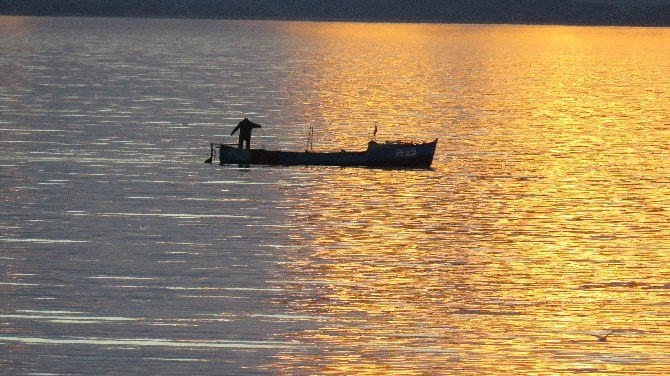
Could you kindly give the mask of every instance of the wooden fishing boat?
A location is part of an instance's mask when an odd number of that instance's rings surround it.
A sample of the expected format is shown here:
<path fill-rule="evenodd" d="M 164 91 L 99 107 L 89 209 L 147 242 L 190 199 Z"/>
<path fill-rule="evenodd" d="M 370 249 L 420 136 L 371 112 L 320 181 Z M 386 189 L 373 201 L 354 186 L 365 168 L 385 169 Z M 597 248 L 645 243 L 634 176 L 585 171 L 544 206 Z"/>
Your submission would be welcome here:
<path fill-rule="evenodd" d="M 400 141 L 379 143 L 374 141 L 368 142 L 367 150 L 361 151 L 317 152 L 309 151 L 300 152 L 284 151 L 276 151 L 261 149 L 243 149 L 223 144 L 210 144 L 210 157 L 206 162 L 211 163 L 215 156 L 215 149 L 218 149 L 219 163 L 222 165 L 226 164 L 249 165 L 275 165 L 288 166 L 303 165 L 326 166 L 354 166 L 380 168 L 418 168 L 427 169 L 431 166 L 438 139 L 431 142 L 421 143 L 402 142 Z"/>

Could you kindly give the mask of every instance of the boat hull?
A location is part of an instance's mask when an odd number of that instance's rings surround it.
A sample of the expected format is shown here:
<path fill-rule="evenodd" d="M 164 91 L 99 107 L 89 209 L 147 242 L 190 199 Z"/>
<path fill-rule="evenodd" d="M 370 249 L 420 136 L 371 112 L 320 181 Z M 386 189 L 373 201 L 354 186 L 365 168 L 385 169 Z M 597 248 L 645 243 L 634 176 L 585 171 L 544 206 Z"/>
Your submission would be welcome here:
<path fill-rule="evenodd" d="M 353 166 L 383 168 L 430 168 L 434 155 L 437 143 L 437 139 L 431 142 L 418 144 L 410 143 L 381 143 L 369 142 L 367 150 L 358 152 L 345 151 L 337 152 L 303 152 L 275 151 L 260 149 L 241 149 L 225 145 L 220 145 L 219 159 L 221 164 L 264 165 L 279 165 L 288 166 L 303 165 L 326 166 Z"/>

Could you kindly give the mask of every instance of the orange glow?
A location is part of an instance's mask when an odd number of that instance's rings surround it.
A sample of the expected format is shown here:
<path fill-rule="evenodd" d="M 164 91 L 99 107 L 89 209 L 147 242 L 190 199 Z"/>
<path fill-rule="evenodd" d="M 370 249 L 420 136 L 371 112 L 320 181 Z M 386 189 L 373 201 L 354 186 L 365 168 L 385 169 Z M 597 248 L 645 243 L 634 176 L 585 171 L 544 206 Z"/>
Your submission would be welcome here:
<path fill-rule="evenodd" d="M 296 355 L 281 357 L 278 365 L 305 368 L 314 373 L 377 374 L 505 374 L 597 372 L 634 373 L 641 362 L 645 371 L 663 373 L 668 362 L 654 357 L 664 353 L 669 334 L 658 326 L 667 301 L 670 190 L 666 151 L 670 133 L 670 82 L 664 72 L 670 71 L 670 34 L 669 30 L 603 28 L 356 24 L 289 24 L 286 33 L 317 35 L 321 44 L 320 56 L 308 56 L 297 44 L 295 54 L 306 63 L 291 76 L 286 90 L 294 90 L 305 119 L 319 119 L 317 144 L 354 149 L 370 136 L 376 122 L 382 139 L 442 139 L 434 171 L 327 170 L 316 174 L 315 184 L 306 189 L 302 210 L 292 214 L 292 220 L 311 230 L 310 237 L 295 240 L 302 251 L 292 255 L 296 311 L 325 317 L 319 328 L 304 332 L 299 339 L 331 351 L 316 358 Z M 592 334 L 608 329 L 617 330 L 609 347 L 595 346 Z M 638 304 L 659 309 L 631 315 Z"/>
<path fill-rule="evenodd" d="M 33 27 L 32 19 L 29 17 L 7 16 L 0 16 L 0 33 L 11 32 L 15 34 L 22 33 L 28 33 L 32 31 Z"/>

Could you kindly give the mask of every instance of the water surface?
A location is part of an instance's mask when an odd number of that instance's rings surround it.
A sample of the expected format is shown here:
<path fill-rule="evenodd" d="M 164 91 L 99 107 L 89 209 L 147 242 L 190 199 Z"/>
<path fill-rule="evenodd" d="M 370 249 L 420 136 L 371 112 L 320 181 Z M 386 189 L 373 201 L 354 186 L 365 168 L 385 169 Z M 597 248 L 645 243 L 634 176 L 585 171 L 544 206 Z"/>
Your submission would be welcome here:
<path fill-rule="evenodd" d="M 2 374 L 94 374 L 105 373 L 236 374 L 282 373 L 299 374 L 509 374 L 554 373 L 663 374 L 669 367 L 670 335 L 666 323 L 670 285 L 670 199 L 668 144 L 670 137 L 670 33 L 669 29 L 325 23 L 245 21 L 1 17 L 0 34 L 0 358 Z M 242 168 L 203 164 L 210 142 L 237 142 L 228 132 L 245 115 L 265 126 L 252 140 L 259 146 L 303 151 L 310 127 L 315 129 L 315 150 L 362 149 L 377 125 L 377 140 L 440 140 L 432 171 L 374 170 L 355 168 Z M 613 332 L 604 343 L 593 335 Z"/>

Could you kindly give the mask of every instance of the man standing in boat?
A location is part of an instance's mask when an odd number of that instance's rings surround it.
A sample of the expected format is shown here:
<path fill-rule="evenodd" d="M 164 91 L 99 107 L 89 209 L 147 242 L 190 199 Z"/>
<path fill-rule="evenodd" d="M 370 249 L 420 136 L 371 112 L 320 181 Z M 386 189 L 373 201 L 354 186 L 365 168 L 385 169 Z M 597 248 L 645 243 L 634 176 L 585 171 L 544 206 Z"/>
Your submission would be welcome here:
<path fill-rule="evenodd" d="M 250 142 L 252 130 L 255 128 L 261 128 L 261 125 L 251 122 L 248 118 L 244 118 L 234 129 L 231 133 L 232 136 L 239 129 L 239 135 L 238 148 L 243 149 L 243 142 L 246 142 L 246 149 L 250 149 Z"/>

